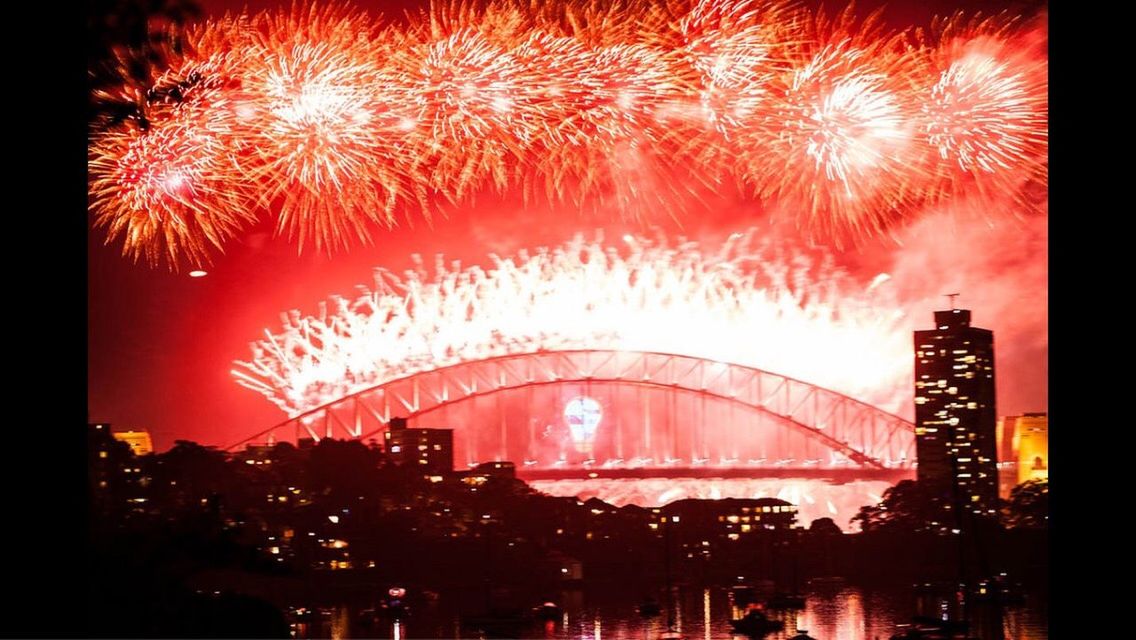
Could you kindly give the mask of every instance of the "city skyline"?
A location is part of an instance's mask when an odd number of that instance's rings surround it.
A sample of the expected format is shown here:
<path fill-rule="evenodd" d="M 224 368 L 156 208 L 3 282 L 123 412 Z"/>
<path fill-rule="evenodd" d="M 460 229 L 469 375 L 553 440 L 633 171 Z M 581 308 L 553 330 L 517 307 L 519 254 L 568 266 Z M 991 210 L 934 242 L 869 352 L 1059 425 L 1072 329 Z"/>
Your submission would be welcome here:
<path fill-rule="evenodd" d="M 103 0 L 87 7 L 87 248 L 86 609 L 76 620 L 91 637 L 469 638 L 767 638 L 771 640 L 1048 640 L 1049 596 L 1049 20 L 1047 0 L 809 0 L 368 0 L 298 3 L 287 0 Z"/>

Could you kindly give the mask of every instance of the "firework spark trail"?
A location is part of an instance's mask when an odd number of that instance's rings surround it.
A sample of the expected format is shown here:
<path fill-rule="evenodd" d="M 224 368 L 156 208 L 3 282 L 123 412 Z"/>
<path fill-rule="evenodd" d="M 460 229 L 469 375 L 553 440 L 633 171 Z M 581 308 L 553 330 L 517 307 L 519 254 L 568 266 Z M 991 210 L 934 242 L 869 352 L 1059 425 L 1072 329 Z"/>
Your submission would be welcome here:
<path fill-rule="evenodd" d="M 319 315 L 306 317 L 295 311 L 286 315 L 283 329 L 252 345 L 252 360 L 237 363 L 233 373 L 239 383 L 262 394 L 293 416 L 346 395 L 406 375 L 493 356 L 550 350 L 587 348 L 674 353 L 750 366 L 805 380 L 896 411 L 910 380 L 909 334 L 899 329 L 905 315 L 885 287 L 856 282 L 824 260 L 818 263 L 762 242 L 750 234 L 732 238 L 714 253 L 705 253 L 692 243 L 669 246 L 630 237 L 619 247 L 578 237 L 562 246 L 507 258 L 494 257 L 491 268 L 449 269 L 439 257 L 432 273 L 423 266 L 400 277 L 383 270 L 376 271 L 376 288 L 353 300 L 336 297 L 321 307 Z"/>
<path fill-rule="evenodd" d="M 411 211 L 429 212 L 442 201 L 462 202 L 483 190 L 512 191 L 630 214 L 659 208 L 674 215 L 693 186 L 731 182 L 797 217 L 802 227 L 824 239 L 874 234 L 947 198 L 981 195 L 1031 207 L 1023 192 L 1047 184 L 1047 89 L 1044 32 L 1004 18 L 969 23 L 960 15 L 934 25 L 933 37 L 917 32 L 886 33 L 874 16 L 858 22 L 849 10 L 829 20 L 777 0 L 676 0 L 660 5 L 632 2 L 532 6 L 507 2 L 437 8 L 402 25 L 382 25 L 361 13 L 335 7 L 222 19 L 190 32 L 171 69 L 144 92 L 125 86 L 119 94 L 136 102 L 138 116 L 124 121 L 100 120 L 91 140 L 92 210 L 111 238 L 125 237 L 125 254 L 155 263 L 203 262 L 248 220 L 269 214 L 303 246 L 338 249 Z M 192 196 L 160 186 L 172 159 L 194 167 Z M 159 90 L 175 79 L 174 92 Z"/>
<path fill-rule="evenodd" d="M 222 249 L 225 242 L 253 219 L 253 185 L 245 179 L 247 164 L 242 156 L 245 145 L 240 132 L 244 95 L 230 86 L 237 69 L 244 64 L 240 54 L 217 54 L 201 62 L 187 62 L 156 78 L 147 98 L 153 103 L 147 120 L 130 120 L 95 134 L 90 162 L 92 203 L 96 225 L 107 227 L 108 239 L 124 236 L 124 254 L 153 264 L 162 260 L 200 262 L 206 259 L 211 249 Z"/>
<path fill-rule="evenodd" d="M 960 182 L 970 186 L 969 192 L 989 201 L 1006 194 L 1015 195 L 1021 193 L 1021 183 L 1030 180 L 1046 183 L 1047 161 L 1047 71 L 1044 54 L 1044 43 L 1028 32 L 1016 33 L 1009 21 L 993 19 L 970 23 L 958 16 L 941 27 L 940 46 L 935 48 L 931 66 L 934 82 L 922 88 L 921 112 L 917 120 L 928 142 L 940 161 L 936 165 L 947 194 L 957 189 Z"/>

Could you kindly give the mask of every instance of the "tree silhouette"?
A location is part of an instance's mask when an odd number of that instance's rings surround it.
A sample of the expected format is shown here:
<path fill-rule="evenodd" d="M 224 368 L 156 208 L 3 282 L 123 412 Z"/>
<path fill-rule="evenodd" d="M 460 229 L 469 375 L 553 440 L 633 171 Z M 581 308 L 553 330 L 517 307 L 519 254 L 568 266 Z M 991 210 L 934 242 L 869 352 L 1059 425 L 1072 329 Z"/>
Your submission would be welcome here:
<path fill-rule="evenodd" d="M 843 535 L 842 531 L 832 518 L 824 517 L 813 520 L 809 528 L 809 534 L 813 536 Z"/>
<path fill-rule="evenodd" d="M 157 69 L 165 66 L 168 53 L 178 51 L 182 45 L 181 34 L 186 25 L 203 14 L 199 6 L 194 0 L 93 0 L 88 6 L 87 28 L 88 38 L 88 123 L 104 118 L 113 123 L 128 118 L 136 118 L 145 125 L 144 105 L 142 100 Z M 131 87 L 132 91 L 117 91 L 118 87 Z M 136 99 L 127 98 L 132 93 Z"/>
<path fill-rule="evenodd" d="M 1034 529 L 1044 529 L 1048 527 L 1049 512 L 1048 491 L 1048 480 L 1030 480 L 1013 488 L 1004 511 L 1004 517 L 1006 524 L 1009 528 Z"/>
<path fill-rule="evenodd" d="M 904 480 L 886 490 L 879 504 L 863 506 L 851 522 L 859 522 L 863 532 L 884 531 L 919 531 L 925 529 L 929 521 L 931 505 L 921 486 L 915 480 Z"/>

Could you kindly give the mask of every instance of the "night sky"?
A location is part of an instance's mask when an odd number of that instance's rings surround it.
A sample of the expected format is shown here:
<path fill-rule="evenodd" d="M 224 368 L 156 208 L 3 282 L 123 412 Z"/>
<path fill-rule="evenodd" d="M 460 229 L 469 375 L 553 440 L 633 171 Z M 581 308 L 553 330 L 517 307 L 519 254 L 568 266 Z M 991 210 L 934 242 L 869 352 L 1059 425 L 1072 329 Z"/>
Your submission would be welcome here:
<path fill-rule="evenodd" d="M 238 386 L 229 374 L 234 360 L 249 356 L 249 342 L 280 326 L 280 313 L 295 308 L 314 314 L 318 302 L 333 294 L 353 296 L 357 285 L 370 285 L 372 268 L 379 265 L 398 271 L 410 267 L 413 252 L 429 257 L 440 252 L 465 264 L 486 264 L 488 253 L 511 253 L 520 248 L 559 244 L 579 231 L 590 237 L 598 227 L 611 239 L 627 231 L 652 233 L 652 229 L 716 243 L 730 232 L 755 227 L 792 237 L 795 230 L 773 225 L 754 203 L 725 196 L 724 204 L 675 220 L 619 221 L 489 196 L 477 198 L 476 204 L 450 208 L 430 225 L 413 214 L 391 231 L 375 230 L 373 246 L 360 246 L 328 256 L 308 249 L 300 256 L 295 244 L 275 235 L 268 221 L 230 243 L 203 279 L 134 264 L 120 256 L 120 245 L 105 246 L 102 231 L 89 232 L 88 399 L 90 421 L 110 421 L 118 427 L 150 429 L 158 449 L 167 449 L 178 438 L 225 446 L 283 420 L 285 415 L 258 394 Z M 908 307 L 916 328 L 931 328 L 931 312 L 947 303 L 940 295 L 960 290 L 959 306 L 973 309 L 975 325 L 995 330 L 999 416 L 1048 409 L 1048 224 L 1046 219 L 928 214 L 891 237 L 836 254 L 838 264 L 865 278 L 887 270 L 917 308 Z M 928 24 L 931 15 L 966 9 L 1022 8 L 1032 13 L 1043 3 L 952 2 L 938 0 L 892 4 L 885 15 L 891 24 Z M 202 3 L 207 15 L 216 15 L 247 4 L 208 0 Z M 361 5 L 395 14 L 416 4 L 404 0 L 394 3 L 369 3 Z M 247 3 L 252 10 L 289 5 L 287 1 Z M 858 14 L 866 14 L 870 6 L 861 2 Z"/>

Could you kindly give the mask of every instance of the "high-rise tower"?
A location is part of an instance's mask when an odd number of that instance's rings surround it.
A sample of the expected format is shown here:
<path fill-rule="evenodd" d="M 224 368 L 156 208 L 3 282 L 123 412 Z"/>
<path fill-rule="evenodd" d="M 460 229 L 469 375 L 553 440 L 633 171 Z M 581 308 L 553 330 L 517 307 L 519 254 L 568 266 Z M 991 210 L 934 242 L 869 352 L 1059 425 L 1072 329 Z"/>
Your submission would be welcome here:
<path fill-rule="evenodd" d="M 992 331 L 971 326 L 970 310 L 952 309 L 934 312 L 936 329 L 915 331 L 915 404 L 916 448 L 918 461 L 917 478 L 932 500 L 945 506 L 959 505 L 963 510 L 982 515 L 994 515 L 997 511 L 998 487 L 993 336 Z"/>

